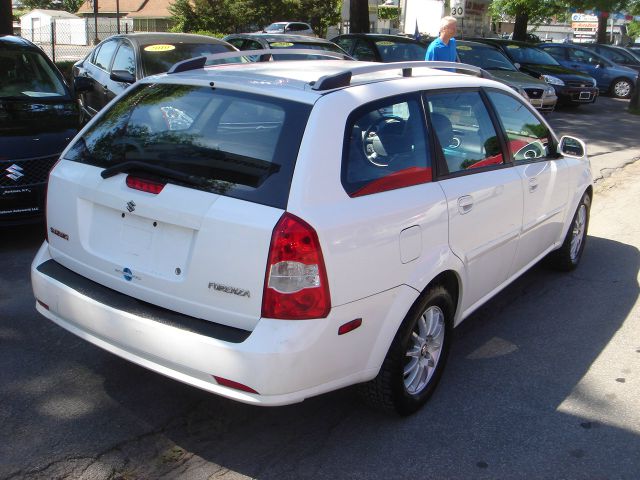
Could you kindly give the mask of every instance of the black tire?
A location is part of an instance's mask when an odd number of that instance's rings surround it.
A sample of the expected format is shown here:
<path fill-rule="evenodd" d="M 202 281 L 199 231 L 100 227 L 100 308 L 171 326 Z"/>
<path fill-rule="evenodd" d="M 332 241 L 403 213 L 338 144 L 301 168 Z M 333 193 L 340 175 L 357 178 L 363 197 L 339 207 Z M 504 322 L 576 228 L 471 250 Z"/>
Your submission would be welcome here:
<path fill-rule="evenodd" d="M 619 78 L 614 80 L 611 84 L 610 91 L 612 96 L 616 98 L 621 98 L 625 99 L 630 98 L 633 92 L 634 85 L 629 79 L 623 78 Z"/>
<path fill-rule="evenodd" d="M 387 411 L 394 411 L 403 416 L 409 415 L 420 409 L 434 392 L 445 366 L 451 341 L 454 306 L 452 298 L 445 288 L 438 284 L 427 289 L 405 317 L 389 349 L 378 374 L 373 380 L 360 385 L 360 394 L 366 402 L 376 408 Z M 426 335 L 427 341 L 421 348 L 416 349 L 420 332 L 420 323 L 425 327 L 429 319 L 421 322 L 423 315 L 429 315 L 435 325 L 441 325 L 443 337 L 437 350 L 435 339 L 440 338 L 439 330 L 434 330 L 434 336 Z M 414 393 L 406 386 L 405 368 L 409 368 L 411 364 L 416 366 L 413 370 L 418 371 L 425 370 L 415 377 L 421 378 Z M 436 350 L 440 351 L 431 368 Z M 410 349 L 417 355 L 408 356 Z M 414 330 L 418 331 L 418 336 L 413 335 Z M 443 316 L 440 323 L 440 312 Z"/>
<path fill-rule="evenodd" d="M 562 245 L 558 250 L 552 251 L 548 257 L 548 263 L 551 267 L 561 271 L 570 271 L 575 269 L 578 265 L 582 256 L 586 243 L 589 220 L 589 215 L 591 203 L 591 198 L 588 193 L 584 193 L 575 213 Z"/>

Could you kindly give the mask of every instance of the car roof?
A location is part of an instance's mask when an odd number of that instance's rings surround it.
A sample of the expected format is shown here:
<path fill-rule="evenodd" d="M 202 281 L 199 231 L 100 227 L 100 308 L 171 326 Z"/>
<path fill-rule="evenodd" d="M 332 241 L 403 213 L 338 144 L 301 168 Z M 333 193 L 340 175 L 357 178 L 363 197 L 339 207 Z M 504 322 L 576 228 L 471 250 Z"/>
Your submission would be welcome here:
<path fill-rule="evenodd" d="M 425 44 L 411 37 L 389 34 L 367 33 L 349 33 L 334 37 L 334 39 L 339 38 L 353 37 L 354 38 L 368 38 L 373 40 L 392 41 L 410 43 L 414 43 L 418 44 L 423 45 Z"/>
<path fill-rule="evenodd" d="M 483 43 L 495 45 L 517 45 L 523 47 L 538 48 L 538 46 L 534 44 L 528 42 L 512 40 L 503 39 L 485 38 L 470 38 L 467 40 Z"/>
<path fill-rule="evenodd" d="M 111 36 L 106 40 L 125 38 L 138 45 L 152 43 L 168 42 L 173 43 L 190 43 L 195 44 L 199 43 L 210 44 L 228 44 L 224 41 L 210 36 L 184 33 L 174 33 L 154 32 L 152 33 L 138 33 L 122 34 Z"/>
<path fill-rule="evenodd" d="M 241 33 L 237 34 L 231 34 L 224 37 L 226 39 L 236 39 L 240 38 L 245 39 L 253 39 L 264 40 L 268 42 L 284 42 L 307 43 L 311 43 L 318 44 L 322 43 L 327 44 L 333 44 L 333 42 L 322 38 L 303 35 L 285 34 L 263 33 Z"/>
<path fill-rule="evenodd" d="M 491 44 L 479 42 L 478 41 L 466 40 L 457 40 L 456 42 L 456 46 L 468 46 L 482 48 L 486 48 L 490 49 L 499 50 L 497 46 Z"/>
<path fill-rule="evenodd" d="M 336 90 L 386 81 L 400 81 L 420 78 L 433 80 L 433 88 L 442 88 L 450 84 L 453 76 L 465 86 L 476 87 L 482 85 L 503 85 L 493 81 L 453 72 L 430 68 L 427 62 L 411 62 L 391 64 L 383 64 L 376 62 L 355 62 L 348 60 L 308 60 L 304 62 L 304 68 L 300 68 L 300 61 L 289 61 L 263 62 L 214 65 L 190 69 L 176 73 L 163 74 L 145 78 L 140 82 L 151 83 L 190 84 L 222 88 L 227 87 L 234 90 L 262 94 L 268 93 L 273 96 L 312 104 L 321 96 Z M 325 86 L 321 80 L 327 77 L 332 77 L 331 85 Z M 413 71 L 408 75 L 404 74 L 408 63 Z M 352 73 L 355 80 L 351 83 Z M 414 75 L 413 70 L 418 70 Z"/>
<path fill-rule="evenodd" d="M 21 37 L 10 35 L 0 35 L 0 45 L 8 46 L 19 47 L 27 49 L 36 50 L 40 51 L 40 49 L 34 44 L 28 40 Z"/>

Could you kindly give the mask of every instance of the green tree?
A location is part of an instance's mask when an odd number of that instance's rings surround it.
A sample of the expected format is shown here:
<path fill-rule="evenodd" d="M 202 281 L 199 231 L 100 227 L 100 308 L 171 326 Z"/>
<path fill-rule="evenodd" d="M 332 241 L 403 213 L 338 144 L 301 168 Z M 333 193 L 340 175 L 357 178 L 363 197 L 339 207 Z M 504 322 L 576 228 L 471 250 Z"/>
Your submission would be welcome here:
<path fill-rule="evenodd" d="M 61 9 L 68 12 L 72 13 L 76 13 L 82 4 L 84 0 L 62 0 L 62 4 Z"/>
<path fill-rule="evenodd" d="M 567 9 L 567 3 L 563 0 L 493 0 L 489 8 L 494 18 L 501 18 L 506 15 L 506 16 L 515 18 L 513 40 L 526 41 L 527 27 L 529 22 L 537 23 L 542 22 L 558 14 L 564 13 Z"/>

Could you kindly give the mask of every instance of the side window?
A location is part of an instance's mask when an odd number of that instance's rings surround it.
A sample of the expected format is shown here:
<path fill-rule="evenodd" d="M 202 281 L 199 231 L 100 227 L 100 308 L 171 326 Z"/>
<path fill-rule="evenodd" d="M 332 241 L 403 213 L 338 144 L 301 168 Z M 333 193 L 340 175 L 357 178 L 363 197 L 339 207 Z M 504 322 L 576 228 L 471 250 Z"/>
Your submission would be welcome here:
<path fill-rule="evenodd" d="M 351 50 L 355 41 L 353 38 L 340 38 L 335 41 L 335 43 L 341 47 L 344 50 L 349 53 Z"/>
<path fill-rule="evenodd" d="M 497 134 L 486 107 L 478 91 L 458 92 L 429 95 L 427 101 L 431 123 L 441 148 L 448 167 L 449 173 L 455 173 L 469 169 L 504 164 L 504 160 Z"/>
<path fill-rule="evenodd" d="M 94 63 L 97 67 L 107 71 L 109 70 L 109 66 L 111 62 L 112 57 L 117 45 L 117 41 L 113 40 L 104 43 L 100 48 L 99 52 L 96 55 Z"/>
<path fill-rule="evenodd" d="M 417 98 L 402 100 L 396 98 L 359 108 L 349 118 L 345 135 L 342 171 L 342 183 L 349 196 L 353 197 L 371 194 L 410 186 L 431 181 L 432 177 L 431 161 L 426 143 L 425 128 L 420 103 Z"/>
<path fill-rule="evenodd" d="M 553 156 L 554 146 L 554 141 L 547 126 L 540 122 L 534 114 L 518 99 L 506 94 L 494 91 L 489 91 L 488 95 L 494 107 L 506 133 L 510 151 L 516 163 L 521 162 L 526 162 L 545 157 Z"/>
<path fill-rule="evenodd" d="M 352 56 L 358 60 L 363 61 L 376 61 L 376 57 L 375 52 L 371 46 L 367 42 L 363 40 L 359 40 L 356 46 Z"/>
<path fill-rule="evenodd" d="M 234 39 L 225 40 L 229 43 L 240 50 L 242 50 L 242 48 L 241 48 L 244 41 L 242 38 L 232 38 Z"/>
<path fill-rule="evenodd" d="M 598 64 L 599 62 L 590 52 L 574 49 L 569 49 L 568 54 L 569 52 L 569 59 L 573 61 L 590 64 Z"/>
<path fill-rule="evenodd" d="M 247 40 L 243 49 L 244 50 L 261 50 L 265 48 L 259 42 L 251 40 Z"/>
<path fill-rule="evenodd" d="M 565 58 L 565 50 L 561 47 L 548 47 L 544 48 L 544 51 L 551 55 L 555 58 L 561 58 L 561 59 Z"/>
<path fill-rule="evenodd" d="M 117 52 L 114 58 L 112 67 L 112 71 L 121 70 L 126 71 L 135 76 L 136 71 L 135 66 L 135 57 L 133 49 L 128 43 L 122 43 Z"/>

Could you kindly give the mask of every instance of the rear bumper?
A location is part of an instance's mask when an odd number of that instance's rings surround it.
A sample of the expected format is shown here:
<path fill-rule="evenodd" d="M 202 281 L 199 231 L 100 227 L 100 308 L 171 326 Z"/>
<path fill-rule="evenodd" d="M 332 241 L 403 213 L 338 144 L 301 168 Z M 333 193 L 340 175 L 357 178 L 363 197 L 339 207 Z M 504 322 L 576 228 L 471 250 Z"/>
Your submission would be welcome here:
<path fill-rule="evenodd" d="M 182 382 L 231 399 L 251 404 L 271 406 L 300 402 L 305 398 L 371 379 L 376 375 L 391 339 L 381 338 L 389 335 L 388 320 L 396 321 L 398 311 L 407 310 L 417 296 L 417 291 L 403 286 L 354 302 L 333 308 L 328 318 L 299 321 L 261 319 L 253 331 L 248 332 L 190 317 L 162 310 L 115 292 L 123 303 L 108 301 L 110 290 L 70 271 L 51 260 L 46 242 L 40 249 L 32 265 L 32 282 L 38 312 L 76 335 L 106 350 L 132 362 Z M 214 375 L 249 387 L 259 393 L 250 393 L 218 384 Z M 361 317 L 363 326 L 344 335 L 337 335 L 340 325 Z M 137 302 L 139 309 L 128 308 L 126 301 Z"/>
<path fill-rule="evenodd" d="M 548 112 L 553 111 L 556 105 L 558 98 L 554 94 L 550 96 L 546 96 L 542 98 L 538 99 L 530 98 L 529 100 L 532 106 L 538 110 L 544 112 Z"/>

